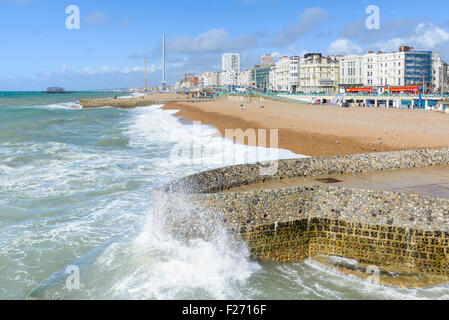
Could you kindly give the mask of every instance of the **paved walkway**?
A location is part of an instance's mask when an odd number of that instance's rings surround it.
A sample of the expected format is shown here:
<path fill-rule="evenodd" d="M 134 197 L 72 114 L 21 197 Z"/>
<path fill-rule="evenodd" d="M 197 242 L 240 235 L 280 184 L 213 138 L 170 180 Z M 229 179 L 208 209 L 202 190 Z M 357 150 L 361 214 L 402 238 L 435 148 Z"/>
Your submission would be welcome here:
<path fill-rule="evenodd" d="M 333 185 L 372 190 L 397 192 L 449 199 L 449 166 L 433 166 L 431 167 L 417 168 L 388 171 L 380 171 L 356 174 L 332 175 L 308 177 L 298 177 L 285 179 L 272 182 L 259 183 L 231 189 L 225 192 L 271 189 L 315 185 Z"/>

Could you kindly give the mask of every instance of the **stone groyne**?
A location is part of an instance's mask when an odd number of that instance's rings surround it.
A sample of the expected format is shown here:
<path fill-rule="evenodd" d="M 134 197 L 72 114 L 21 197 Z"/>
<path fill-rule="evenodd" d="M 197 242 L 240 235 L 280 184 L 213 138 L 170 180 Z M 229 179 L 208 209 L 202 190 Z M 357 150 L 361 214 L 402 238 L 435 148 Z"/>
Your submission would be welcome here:
<path fill-rule="evenodd" d="M 374 265 L 387 271 L 410 273 L 424 273 L 436 275 L 449 275 L 449 200 L 417 195 L 325 185 L 256 190 L 240 192 L 223 192 L 238 187 L 268 181 L 301 176 L 309 177 L 326 175 L 395 170 L 408 168 L 449 165 L 449 149 L 431 149 L 416 151 L 404 151 L 370 154 L 284 160 L 277 161 L 277 174 L 270 176 L 260 175 L 260 168 L 267 164 L 251 164 L 222 168 L 190 176 L 161 187 L 154 194 L 154 213 L 159 217 L 167 231 L 181 239 L 188 239 L 212 236 L 217 225 L 223 226 L 239 239 L 246 241 L 254 258 L 266 261 L 297 262 L 320 255 L 335 256 L 356 260 L 365 265 Z"/>
<path fill-rule="evenodd" d="M 120 98 L 116 99 L 112 98 L 99 98 L 79 99 L 79 104 L 84 108 L 92 108 L 111 107 L 128 109 L 132 108 L 148 106 L 155 105 L 161 105 L 170 103 L 193 102 L 202 102 L 210 101 L 212 100 L 203 98 L 201 99 L 180 99 L 156 99 L 150 96 L 145 97 L 127 98 Z"/>

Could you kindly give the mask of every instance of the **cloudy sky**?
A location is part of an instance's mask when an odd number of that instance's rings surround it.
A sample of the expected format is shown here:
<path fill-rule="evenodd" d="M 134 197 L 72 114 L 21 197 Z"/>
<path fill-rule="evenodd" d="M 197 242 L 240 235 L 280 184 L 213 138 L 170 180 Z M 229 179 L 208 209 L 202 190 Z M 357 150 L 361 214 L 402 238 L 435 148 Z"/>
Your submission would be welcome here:
<path fill-rule="evenodd" d="M 148 57 L 149 85 L 161 84 L 161 35 L 165 31 L 167 39 L 167 79 L 170 85 L 186 72 L 219 71 L 222 52 L 239 52 L 242 57 L 242 69 L 260 63 L 260 55 L 267 53 L 278 55 L 302 55 L 308 52 L 321 52 L 325 54 L 342 54 L 363 53 L 369 50 L 395 51 L 401 45 L 413 45 L 416 49 L 438 51 L 449 63 L 449 2 L 442 0 L 417 1 L 413 0 L 376 1 L 352 0 L 169 0 L 162 1 L 145 0 L 69 0 L 0 0 L 0 90 L 41 90 L 51 86 L 61 86 L 71 90 L 125 88 L 143 85 L 143 58 Z M 66 7 L 74 4 L 80 8 L 80 30 L 70 30 L 66 29 Z M 364 21 L 368 18 L 366 7 L 376 5 L 380 10 L 380 30 L 368 30 Z"/>

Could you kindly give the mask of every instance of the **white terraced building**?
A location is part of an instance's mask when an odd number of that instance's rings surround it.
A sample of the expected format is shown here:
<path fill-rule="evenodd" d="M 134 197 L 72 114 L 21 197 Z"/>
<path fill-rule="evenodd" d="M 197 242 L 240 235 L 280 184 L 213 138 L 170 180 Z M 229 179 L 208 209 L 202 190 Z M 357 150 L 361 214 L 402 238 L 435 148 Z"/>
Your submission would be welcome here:
<path fill-rule="evenodd" d="M 340 75 L 340 87 L 354 87 L 361 86 L 372 87 L 382 93 L 390 86 L 417 86 L 424 87 L 424 90 L 436 93 L 447 91 L 447 65 L 438 54 L 426 51 L 414 51 L 412 47 L 402 46 L 398 52 L 390 53 L 385 53 L 380 51 L 376 53 L 372 52 L 362 55 L 350 55 L 341 58 L 339 63 Z"/>
<path fill-rule="evenodd" d="M 436 93 L 446 93 L 449 89 L 447 85 L 448 77 L 447 73 L 448 73 L 449 68 L 447 63 L 445 63 L 437 53 L 433 53 L 432 58 L 432 79 L 434 91 Z"/>
<path fill-rule="evenodd" d="M 236 86 L 237 84 L 237 73 L 236 73 L 232 71 L 224 71 L 221 73 L 220 80 L 220 85 L 223 86 Z"/>
<path fill-rule="evenodd" d="M 280 57 L 273 67 L 270 73 L 270 89 L 280 92 L 289 92 L 293 93 L 298 91 L 299 84 L 300 64 L 300 58 L 297 56 L 284 56 Z"/>
<path fill-rule="evenodd" d="M 364 74 L 365 70 L 364 69 L 363 56 L 357 55 L 349 55 L 341 58 L 339 64 L 339 70 L 340 74 L 339 81 L 340 86 L 363 86 L 364 82 Z"/>
<path fill-rule="evenodd" d="M 406 86 L 405 75 L 405 52 L 391 53 L 385 53 L 379 52 L 377 53 L 368 53 L 363 56 L 365 74 L 364 72 L 364 80 L 363 84 L 381 89 L 380 91 L 387 86 Z"/>
<path fill-rule="evenodd" d="M 251 87 L 252 83 L 252 74 L 251 69 L 246 69 L 238 74 L 237 79 L 237 86 L 244 88 L 248 88 Z"/>
<path fill-rule="evenodd" d="M 220 86 L 221 84 L 220 77 L 221 79 L 221 73 L 219 72 L 206 72 L 202 73 L 199 79 L 199 83 L 200 87 L 213 87 Z"/>

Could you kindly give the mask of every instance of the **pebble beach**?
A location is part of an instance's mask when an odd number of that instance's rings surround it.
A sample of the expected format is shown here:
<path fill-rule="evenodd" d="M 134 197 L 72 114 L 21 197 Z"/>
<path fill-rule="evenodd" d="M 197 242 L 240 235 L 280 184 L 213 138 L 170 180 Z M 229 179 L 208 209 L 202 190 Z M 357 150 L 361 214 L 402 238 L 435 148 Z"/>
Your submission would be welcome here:
<path fill-rule="evenodd" d="M 427 111 L 360 107 L 342 108 L 331 106 L 315 106 L 298 103 L 282 102 L 265 100 L 248 102 L 239 101 L 237 97 L 222 97 L 217 100 L 197 103 L 185 102 L 168 103 L 163 108 L 167 110 L 180 110 L 176 115 L 190 120 L 197 121 L 216 127 L 224 137 L 225 129 L 279 129 L 279 148 L 289 150 L 297 154 L 312 156 L 324 156 L 407 150 L 416 150 L 428 148 L 440 148 L 449 146 L 449 115 L 444 113 Z M 245 110 L 240 110 L 243 103 Z"/>

